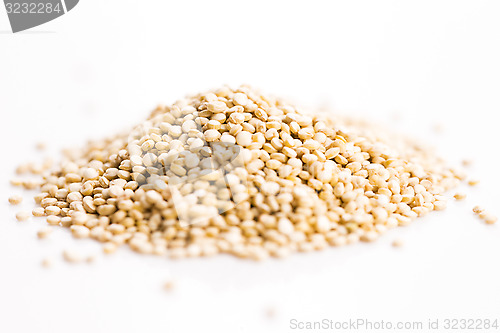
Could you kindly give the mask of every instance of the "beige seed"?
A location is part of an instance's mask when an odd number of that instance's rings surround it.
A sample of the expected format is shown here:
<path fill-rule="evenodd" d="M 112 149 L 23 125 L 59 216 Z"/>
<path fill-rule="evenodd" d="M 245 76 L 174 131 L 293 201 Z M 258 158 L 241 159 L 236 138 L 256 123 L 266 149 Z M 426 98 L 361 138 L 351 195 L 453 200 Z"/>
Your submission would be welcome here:
<path fill-rule="evenodd" d="M 332 159 L 336 157 L 340 152 L 340 148 L 338 147 L 334 147 L 329 149 L 325 152 L 325 157 L 328 159 Z"/>
<path fill-rule="evenodd" d="M 25 221 L 29 219 L 31 215 L 31 214 L 27 213 L 29 212 L 23 211 L 19 211 L 21 212 L 16 213 L 16 219 L 19 221 Z"/>
<path fill-rule="evenodd" d="M 183 131 L 181 126 L 174 125 L 169 127 L 168 132 L 169 135 L 174 138 L 178 138 L 182 133 Z"/>
<path fill-rule="evenodd" d="M 63 251 L 63 256 L 64 260 L 70 263 L 79 263 L 83 261 L 84 261 L 85 258 L 84 257 L 80 252 L 74 249 L 68 249 Z"/>
<path fill-rule="evenodd" d="M 484 211 L 479 213 L 479 217 L 487 224 L 494 224 L 497 222 L 498 218 L 490 213 Z"/>
<path fill-rule="evenodd" d="M 320 143 L 312 139 L 308 139 L 310 140 L 305 140 L 302 146 L 307 149 L 312 150 L 318 149 L 320 147 Z"/>
<path fill-rule="evenodd" d="M 146 167 L 150 167 L 152 166 L 157 162 L 157 158 L 155 154 L 150 153 L 146 153 L 148 154 L 145 154 L 142 160 L 142 165 L 143 163 Z"/>
<path fill-rule="evenodd" d="M 194 168 L 198 165 L 200 161 L 199 157 L 195 154 L 189 154 L 185 159 L 185 163 L 186 167 L 191 168 L 189 169 Z"/>
<path fill-rule="evenodd" d="M 87 168 L 84 172 L 84 178 L 87 180 L 93 180 L 98 179 L 99 175 L 99 173 L 96 169 L 92 168 Z"/>
<path fill-rule="evenodd" d="M 112 224 L 106 229 L 114 234 L 121 234 L 125 232 L 125 226 L 121 224 Z"/>
<path fill-rule="evenodd" d="M 116 198 L 121 197 L 124 193 L 124 191 L 122 187 L 117 185 L 113 185 L 109 187 L 109 192 L 108 192 L 111 197 Z"/>
<path fill-rule="evenodd" d="M 323 216 L 319 216 L 316 222 L 316 228 L 319 232 L 324 233 L 328 233 L 326 232 L 330 231 L 331 224 L 327 217 Z"/>
<path fill-rule="evenodd" d="M 435 211 L 436 210 L 441 210 L 445 209 L 447 205 L 446 201 L 438 200 L 433 203 Z"/>
<path fill-rule="evenodd" d="M 215 120 L 211 120 L 206 124 L 207 128 L 212 129 L 219 130 L 221 126 L 221 123 L 219 121 Z"/>
<path fill-rule="evenodd" d="M 111 242 L 108 242 L 103 245 L 103 252 L 106 254 L 111 254 L 117 251 L 117 246 L 116 244 Z"/>
<path fill-rule="evenodd" d="M 37 207 L 32 210 L 32 215 L 36 217 L 40 217 L 45 215 L 45 209 L 42 207 Z"/>
<path fill-rule="evenodd" d="M 14 178 L 10 180 L 10 184 L 13 186 L 22 186 L 24 183 L 23 179 L 19 178 Z"/>
<path fill-rule="evenodd" d="M 464 159 L 463 161 L 462 159 L 462 164 L 463 166 L 468 167 L 472 165 L 473 163 L 473 161 L 469 159 Z"/>
<path fill-rule="evenodd" d="M 46 149 L 47 148 L 46 143 L 40 141 L 39 143 L 38 141 L 35 147 L 36 149 L 41 151 Z"/>
<path fill-rule="evenodd" d="M 244 147 L 249 146 L 252 142 L 252 135 L 250 132 L 244 131 L 240 131 L 236 136 L 236 143 Z"/>
<path fill-rule="evenodd" d="M 93 263 L 97 260 L 97 256 L 95 255 L 90 255 L 84 260 L 88 263 L 91 264 Z"/>
<path fill-rule="evenodd" d="M 454 196 L 455 199 L 458 200 L 464 200 L 466 198 L 466 194 L 459 192 L 457 192 Z"/>
<path fill-rule="evenodd" d="M 277 311 L 276 308 L 272 307 L 268 307 L 270 308 L 265 309 L 264 314 L 265 312 L 265 316 L 269 319 L 274 319 L 276 316 Z"/>
<path fill-rule="evenodd" d="M 48 215 L 56 215 L 56 216 L 60 214 L 62 209 L 57 206 L 49 206 L 45 208 L 45 214 Z"/>
<path fill-rule="evenodd" d="M 41 263 L 41 265 L 45 268 L 49 268 L 53 267 L 54 264 L 54 260 L 51 258 L 44 258 Z"/>
<path fill-rule="evenodd" d="M 72 224 L 72 218 L 68 216 L 61 218 L 60 222 L 61 226 L 66 227 L 70 227 Z"/>
<path fill-rule="evenodd" d="M 114 205 L 104 204 L 106 205 L 101 205 L 97 207 L 97 211 L 99 215 L 101 215 L 108 216 L 112 214 L 116 211 L 116 207 Z"/>
<path fill-rule="evenodd" d="M 483 212 L 484 212 L 484 208 L 480 206 L 476 206 L 473 208 L 473 212 L 477 214 L 479 214 Z"/>
<path fill-rule="evenodd" d="M 70 228 L 71 231 L 73 236 L 76 238 L 88 238 L 90 234 L 90 231 L 87 227 L 79 225 L 72 225 Z"/>
<path fill-rule="evenodd" d="M 67 201 L 70 203 L 76 201 L 81 201 L 83 198 L 82 194 L 79 192 L 70 192 L 67 197 Z M 43 203 L 43 199 L 42 202 Z M 41 205 L 43 206 L 43 204 Z"/>
<path fill-rule="evenodd" d="M 294 230 L 294 227 L 292 223 L 286 218 L 280 218 L 278 222 L 278 228 L 279 232 L 284 233 L 282 234 L 288 235 L 292 234 Z"/>
<path fill-rule="evenodd" d="M 164 285 L 164 290 L 168 292 L 172 292 L 175 288 L 175 284 L 174 282 L 170 280 L 170 281 L 165 282 Z"/>
<path fill-rule="evenodd" d="M 219 131 L 214 129 L 209 129 L 211 130 L 207 130 L 204 134 L 204 138 L 207 142 L 211 142 L 215 141 L 220 138 L 221 135 Z"/>
<path fill-rule="evenodd" d="M 472 179 L 468 181 L 468 185 L 473 186 L 475 186 L 479 184 L 480 182 L 480 181 L 476 179 Z"/>
<path fill-rule="evenodd" d="M 52 232 L 52 228 L 44 227 L 44 228 L 39 230 L 37 233 L 37 237 L 40 239 L 44 239 L 48 237 Z"/>
<path fill-rule="evenodd" d="M 46 220 L 49 225 L 59 225 L 61 221 L 61 218 L 59 216 L 53 215 L 49 215 L 51 216 L 47 216 Z"/>
<path fill-rule="evenodd" d="M 67 182 L 71 183 L 75 183 L 81 181 L 81 176 L 79 174 L 73 173 L 67 173 L 65 177 Z"/>
<path fill-rule="evenodd" d="M 361 235 L 360 240 L 366 242 L 371 242 L 376 240 L 379 236 L 375 231 L 369 231 Z"/>
<path fill-rule="evenodd" d="M 215 113 L 222 112 L 227 109 L 227 107 L 225 103 L 220 101 L 214 101 L 207 104 L 207 106 L 208 110 Z"/>
<path fill-rule="evenodd" d="M 249 102 L 247 97 L 245 94 L 241 93 L 236 93 L 235 95 L 234 93 L 233 100 L 234 104 L 237 105 L 246 106 L 248 103 Z"/>
<path fill-rule="evenodd" d="M 42 208 L 45 208 L 49 206 L 56 205 L 57 203 L 57 199 L 53 198 L 45 198 L 41 200 L 40 204 Z"/>
<path fill-rule="evenodd" d="M 235 144 L 236 142 L 236 138 L 233 136 L 227 133 L 223 133 L 220 139 L 220 141 L 228 144 Z"/>
<path fill-rule="evenodd" d="M 158 192 L 154 191 L 149 191 L 147 192 L 146 193 L 146 198 L 148 202 L 153 203 L 157 203 L 162 201 L 163 199 L 163 197 Z"/>
<path fill-rule="evenodd" d="M 72 213 L 71 217 L 71 221 L 73 224 L 80 225 L 84 225 L 88 220 L 88 215 L 82 211 L 80 211 Z"/>
<path fill-rule="evenodd" d="M 197 128 L 197 124 L 192 120 L 186 120 L 182 125 L 181 127 L 183 132 L 185 133 L 189 133 L 192 130 L 196 130 Z M 220 122 L 219 125 L 220 127 Z"/>
<path fill-rule="evenodd" d="M 268 195 L 276 195 L 278 192 L 280 188 L 279 184 L 278 184 L 274 182 L 266 182 L 261 186 L 261 190 L 263 194 Z"/>
<path fill-rule="evenodd" d="M 395 239 L 392 243 L 392 246 L 395 247 L 402 247 L 404 245 L 404 241 L 403 240 L 398 238 L 399 239 Z"/>
<path fill-rule="evenodd" d="M 8 200 L 11 205 L 17 205 L 21 203 L 23 199 L 22 196 L 18 195 L 12 195 L 14 196 L 10 196 Z"/>
<path fill-rule="evenodd" d="M 266 162 L 266 166 L 271 169 L 276 170 L 283 164 L 279 161 L 270 159 Z"/>
<path fill-rule="evenodd" d="M 173 164 L 170 166 L 170 170 L 178 176 L 184 176 L 187 172 L 183 167 L 177 164 Z"/>

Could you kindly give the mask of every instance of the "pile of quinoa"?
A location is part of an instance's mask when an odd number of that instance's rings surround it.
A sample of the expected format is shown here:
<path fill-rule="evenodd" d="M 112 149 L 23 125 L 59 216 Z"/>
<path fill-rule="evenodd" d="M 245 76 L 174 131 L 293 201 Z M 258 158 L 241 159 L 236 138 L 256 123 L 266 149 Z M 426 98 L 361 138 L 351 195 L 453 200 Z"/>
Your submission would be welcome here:
<path fill-rule="evenodd" d="M 234 90 L 227 87 L 185 98 L 171 105 L 157 107 L 145 121 L 132 130 L 104 140 L 90 142 L 80 150 L 67 151 L 62 162 L 53 167 L 38 167 L 22 166 L 20 172 L 26 171 L 40 175 L 40 181 L 18 180 L 12 184 L 40 189 L 34 200 L 39 206 L 32 211 L 34 216 L 46 216 L 48 224 L 69 227 L 74 237 L 90 237 L 104 243 L 104 251 L 109 253 L 124 244 L 141 253 L 167 255 L 173 258 L 204 256 L 228 253 L 244 258 L 263 259 L 269 256 L 282 257 L 297 251 L 305 252 L 362 241 L 372 242 L 389 229 L 409 224 L 413 220 L 434 210 L 443 210 L 446 206 L 445 191 L 456 186 L 464 177 L 463 173 L 449 167 L 429 149 L 415 141 L 379 130 L 369 123 L 342 119 L 323 112 L 309 113 L 281 99 L 263 94 L 246 86 Z M 18 220 L 28 219 L 27 214 L 19 213 Z"/>

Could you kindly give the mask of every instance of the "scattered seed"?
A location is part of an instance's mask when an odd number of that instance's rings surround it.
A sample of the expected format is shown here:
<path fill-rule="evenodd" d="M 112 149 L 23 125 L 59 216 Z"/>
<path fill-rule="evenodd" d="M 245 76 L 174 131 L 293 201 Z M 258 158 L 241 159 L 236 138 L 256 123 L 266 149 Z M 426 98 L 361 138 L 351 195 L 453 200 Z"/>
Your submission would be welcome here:
<path fill-rule="evenodd" d="M 78 251 L 73 249 L 70 249 L 63 251 L 63 259 L 70 263 L 77 263 L 81 262 L 85 259 L 83 255 Z"/>
<path fill-rule="evenodd" d="M 435 123 L 437 124 L 434 124 L 432 128 L 434 132 L 434 133 L 438 134 L 442 134 L 443 133 L 445 128 L 444 129 L 444 125 L 440 123 Z"/>
<path fill-rule="evenodd" d="M 168 281 L 164 283 L 164 287 L 165 291 L 170 292 L 172 292 L 175 288 L 175 283 L 171 280 Z"/>
<path fill-rule="evenodd" d="M 44 258 L 41 263 L 44 268 L 49 268 L 53 267 L 54 263 L 54 260 L 51 258 Z"/>
<path fill-rule="evenodd" d="M 19 178 L 14 178 L 10 180 L 10 184 L 13 186 L 23 186 L 24 182 L 23 179 Z"/>
<path fill-rule="evenodd" d="M 437 200 L 433 203 L 434 205 L 434 209 L 437 210 L 441 210 L 445 209 L 447 205 L 446 201 L 441 200 Z"/>
<path fill-rule="evenodd" d="M 462 159 L 462 164 L 463 166 L 468 167 L 472 165 L 473 163 L 473 161 L 469 159 L 464 159 L 463 161 Z"/>
<path fill-rule="evenodd" d="M 466 199 L 466 195 L 465 193 L 457 192 L 454 196 L 455 199 L 458 200 L 462 200 Z"/>
<path fill-rule="evenodd" d="M 16 219 L 19 221 L 25 221 L 29 219 L 31 215 L 31 214 L 27 213 L 29 212 L 23 211 L 21 211 L 16 214 Z"/>
<path fill-rule="evenodd" d="M 46 149 L 47 147 L 45 142 L 38 142 L 35 147 L 38 150 L 42 151 Z"/>
<path fill-rule="evenodd" d="M 479 216 L 485 223 L 490 224 L 494 224 L 497 222 L 498 218 L 492 214 L 488 212 L 484 211 L 478 214 Z"/>
<path fill-rule="evenodd" d="M 85 261 L 90 264 L 90 263 L 94 263 L 97 259 L 97 256 L 95 255 L 91 255 L 87 256 L 87 257 Z"/>
<path fill-rule="evenodd" d="M 404 241 L 401 239 L 396 239 L 392 242 L 392 246 L 395 247 L 402 247 L 404 245 Z"/>
<path fill-rule="evenodd" d="M 39 230 L 37 233 L 38 238 L 40 239 L 44 239 L 48 237 L 52 232 L 52 228 L 44 227 L 44 228 Z"/>
<path fill-rule="evenodd" d="M 269 319 L 274 319 L 276 317 L 277 313 L 276 308 L 274 307 L 270 307 L 265 309 L 265 316 Z"/>
<path fill-rule="evenodd" d="M 9 200 L 9 203 L 13 205 L 17 205 L 21 203 L 23 199 L 23 197 L 19 195 L 12 195 L 14 196 L 10 196 L 8 200 Z"/>
<path fill-rule="evenodd" d="M 473 208 L 473 212 L 477 214 L 479 214 L 483 212 L 484 212 L 484 208 L 480 206 L 476 206 Z"/>
<path fill-rule="evenodd" d="M 480 181 L 476 179 L 472 179 L 468 181 L 468 185 L 473 186 L 475 186 L 479 184 L 480 182 Z"/>

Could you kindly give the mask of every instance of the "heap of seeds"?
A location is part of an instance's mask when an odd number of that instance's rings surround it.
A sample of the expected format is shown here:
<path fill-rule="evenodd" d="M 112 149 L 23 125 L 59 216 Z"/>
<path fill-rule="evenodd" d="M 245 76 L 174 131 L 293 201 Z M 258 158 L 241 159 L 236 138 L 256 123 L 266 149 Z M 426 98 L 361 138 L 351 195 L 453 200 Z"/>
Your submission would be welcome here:
<path fill-rule="evenodd" d="M 67 153 L 64 161 L 50 171 L 34 168 L 44 178 L 40 183 L 16 180 L 12 183 L 31 188 L 40 185 L 41 192 L 34 199 L 42 207 L 34 209 L 33 216 L 46 215 L 49 224 L 70 227 L 74 237 L 91 237 L 105 243 L 105 252 L 113 252 L 118 245 L 127 244 L 135 251 L 175 257 L 204 256 L 225 253 L 257 259 L 273 256 L 281 257 L 295 251 L 309 251 L 361 241 L 373 241 L 388 229 L 407 224 L 430 211 L 444 209 L 446 205 L 443 192 L 457 185 L 464 178 L 461 173 L 447 166 L 427 149 L 410 140 L 383 135 L 370 124 L 339 120 L 327 114 L 308 114 L 281 100 L 243 86 L 235 90 L 225 87 L 215 91 L 196 95 L 156 109 L 145 122 L 132 131 L 101 141 L 90 142 L 84 149 Z"/>

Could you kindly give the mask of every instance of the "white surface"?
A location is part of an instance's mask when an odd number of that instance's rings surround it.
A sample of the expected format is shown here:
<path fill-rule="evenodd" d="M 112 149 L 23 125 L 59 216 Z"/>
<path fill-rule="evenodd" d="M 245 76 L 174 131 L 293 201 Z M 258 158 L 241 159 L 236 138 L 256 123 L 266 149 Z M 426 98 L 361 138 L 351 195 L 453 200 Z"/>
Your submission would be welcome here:
<path fill-rule="evenodd" d="M 458 318 L 500 318 L 499 226 L 486 226 L 470 213 L 474 204 L 482 204 L 499 216 L 498 123 L 500 80 L 500 3 L 496 1 L 428 1 L 284 2 L 98 1 L 84 0 L 67 15 L 25 33 L 11 34 L 5 12 L 0 6 L 0 141 L 2 146 L 0 213 L 0 332 L 296 332 L 288 327 L 291 318 L 309 322 L 326 318 L 338 321 L 360 318 L 395 321 Z M 469 196 L 465 202 L 450 202 L 448 210 L 429 215 L 410 226 L 391 231 L 375 244 L 363 244 L 258 263 L 226 257 L 174 261 L 137 255 L 123 249 L 114 256 L 102 257 L 93 265 L 68 265 L 61 260 L 61 250 L 77 247 L 88 253 L 101 253 L 95 242 L 72 239 L 66 230 L 59 230 L 45 241 L 36 240 L 36 232 L 44 223 L 41 219 L 20 223 L 13 218 L 17 208 L 7 205 L 8 195 L 21 192 L 7 184 L 17 163 L 42 158 L 33 148 L 36 141 L 47 141 L 54 154 L 60 147 L 83 144 L 87 138 L 106 135 L 142 120 L 157 103 L 169 103 L 186 94 L 225 84 L 249 83 L 273 93 L 292 97 L 305 104 L 331 104 L 337 110 L 382 120 L 436 146 L 444 156 L 454 162 L 466 157 L 477 161 L 471 173 L 482 180 L 480 187 L 466 190 Z M 39 262 L 48 255 L 57 261 L 53 270 L 42 269 Z M 163 292 L 162 283 L 171 279 L 178 285 L 172 293 Z M 406 243 L 400 250 L 390 247 L 391 240 L 401 237 Z M 432 134 L 431 127 L 438 123 L 444 126 L 444 134 Z M 31 210 L 31 198 L 26 194 L 23 208 Z M 268 309 L 275 309 L 275 317 L 265 316 Z"/>

